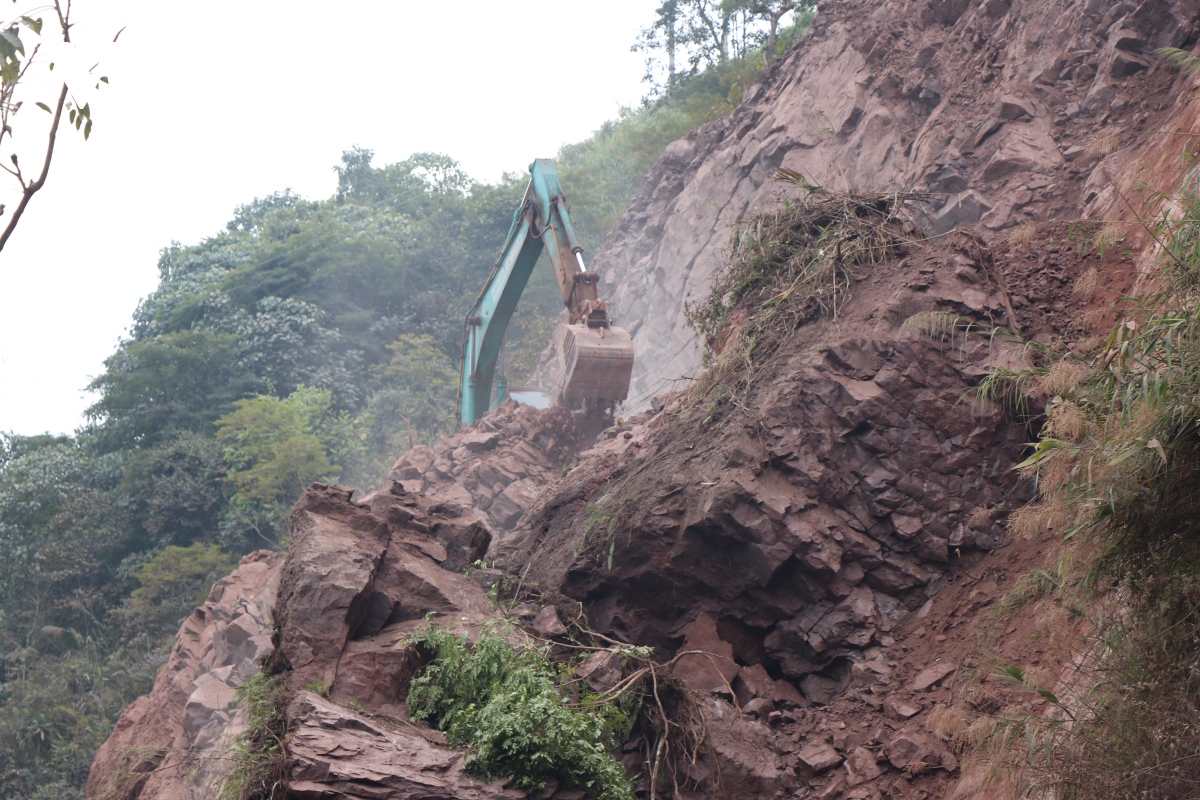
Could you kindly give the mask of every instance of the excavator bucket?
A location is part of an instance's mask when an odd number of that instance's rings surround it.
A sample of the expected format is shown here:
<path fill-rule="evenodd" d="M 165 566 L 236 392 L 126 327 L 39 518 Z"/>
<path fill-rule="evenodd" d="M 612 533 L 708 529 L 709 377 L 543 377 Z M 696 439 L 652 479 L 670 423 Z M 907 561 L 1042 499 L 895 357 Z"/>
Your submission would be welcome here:
<path fill-rule="evenodd" d="M 565 401 L 586 399 L 616 402 L 627 399 L 634 358 L 634 350 L 631 336 L 626 330 L 617 327 L 599 328 L 559 324 L 556 334 L 560 364 L 563 368 L 564 380 L 560 394 Z"/>

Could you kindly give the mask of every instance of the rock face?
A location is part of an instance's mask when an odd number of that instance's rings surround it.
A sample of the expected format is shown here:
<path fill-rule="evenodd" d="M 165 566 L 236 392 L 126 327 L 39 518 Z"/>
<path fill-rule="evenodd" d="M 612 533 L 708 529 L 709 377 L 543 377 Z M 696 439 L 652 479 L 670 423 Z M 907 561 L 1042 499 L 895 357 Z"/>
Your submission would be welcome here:
<path fill-rule="evenodd" d="M 1155 48 L 1189 42 L 1197 23 L 1198 0 L 888 0 L 821 2 L 811 34 L 747 91 L 736 113 L 705 126 L 669 147 L 594 260 L 617 322 L 633 334 L 636 356 L 630 405 L 641 410 L 675 378 L 695 376 L 701 356 L 684 316 L 684 303 L 702 298 L 722 262 L 732 227 L 750 212 L 771 202 L 779 187 L 769 180 L 778 166 L 802 173 L 813 183 L 844 191 L 922 188 L 941 194 L 927 209 L 926 228 L 939 235 L 961 224 L 998 232 L 1026 220 L 1098 218 L 1109 208 L 1121 210 L 1107 170 L 1122 154 L 1096 155 L 1085 146 L 1099 129 L 1127 143 L 1133 130 L 1191 130 L 1163 124 L 1182 88 L 1168 89 L 1175 76 L 1154 54 Z"/>
<path fill-rule="evenodd" d="M 387 479 L 401 482 L 407 490 L 448 502 L 474 507 L 481 512 L 492 530 L 503 531 L 513 527 L 542 488 L 557 477 L 562 467 L 574 458 L 589 435 L 566 409 L 539 410 L 509 400 L 470 428 L 438 440 L 434 447 L 417 446 L 397 461 Z"/>
<path fill-rule="evenodd" d="M 487 800 L 493 798 L 525 798 L 527 793 L 508 790 L 466 778 L 461 771 L 464 754 L 438 743 L 435 732 L 424 731 L 398 722 L 367 718 L 310 692 L 303 692 L 289 707 L 288 713 L 293 730 L 287 743 L 293 764 L 288 785 L 288 797 L 300 800 L 323 800 L 327 798 L 388 798 L 392 800 Z"/>
<path fill-rule="evenodd" d="M 757 666 L 796 685 L 813 704 L 826 705 L 848 687 L 852 667 L 869 649 L 893 644 L 892 628 L 927 601 L 967 552 L 993 550 L 1003 538 L 1002 510 L 1022 504 L 1025 490 L 1012 472 L 1027 436 L 994 407 L 963 402 L 964 387 L 1005 351 L 974 340 L 952 345 L 905 331 L 899 323 L 917 312 L 935 308 L 978 317 L 1005 318 L 1005 290 L 982 277 L 989 268 L 962 255 L 952 239 L 898 264 L 884 265 L 853 290 L 836 323 L 814 323 L 799 330 L 760 370 L 757 387 L 724 413 L 709 397 L 638 418 L 629 430 L 582 454 L 584 460 L 539 500 L 496 550 L 500 565 L 581 601 L 599 631 L 639 644 L 707 653 L 683 658 L 675 667 L 698 691 L 730 695 L 741 667 Z"/>
<path fill-rule="evenodd" d="M 372 708 L 403 701 L 388 691 L 406 671 L 406 649 L 394 646 L 401 636 L 425 625 L 426 615 L 450 619 L 447 627 L 475 628 L 494 617 L 483 589 L 449 561 L 446 547 L 437 539 L 475 543 L 467 555 L 467 563 L 481 557 L 490 541 L 473 509 L 439 502 L 408 493 L 396 482 L 388 493 L 376 493 L 370 505 L 350 501 L 351 489 L 314 483 L 297 504 L 292 515 L 292 548 L 282 570 L 278 609 L 279 651 L 289 669 L 289 680 L 298 690 L 314 685 L 328 687 L 333 700 L 358 702 Z"/>
<path fill-rule="evenodd" d="M 244 728 L 244 716 L 236 707 L 234 693 L 239 684 L 260 672 L 260 660 L 272 650 L 271 623 L 282 560 L 276 553 L 261 551 L 243 557 L 236 571 L 215 585 L 207 601 L 185 621 L 166 665 L 159 671 L 151 694 L 129 704 L 94 761 L 87 788 L 87 797 L 109 800 L 207 800 L 215 796 L 227 767 L 226 754 Z"/>
<path fill-rule="evenodd" d="M 464 575 L 462 567 L 483 556 L 491 539 L 475 510 L 411 493 L 395 481 L 384 491 L 373 493 L 369 504 L 351 501 L 351 489 L 313 484 L 299 501 L 291 514 L 292 548 L 282 569 L 276 619 L 279 631 L 279 650 L 272 660 L 295 697 L 288 707 L 289 796 L 304 798 L 515 798 L 522 795 L 468 778 L 461 772 L 466 754 L 446 747 L 438 732 L 408 723 L 404 701 L 415 666 L 403 638 L 426 625 L 430 613 L 442 626 L 476 635 L 483 624 L 497 618 L 482 587 Z"/>

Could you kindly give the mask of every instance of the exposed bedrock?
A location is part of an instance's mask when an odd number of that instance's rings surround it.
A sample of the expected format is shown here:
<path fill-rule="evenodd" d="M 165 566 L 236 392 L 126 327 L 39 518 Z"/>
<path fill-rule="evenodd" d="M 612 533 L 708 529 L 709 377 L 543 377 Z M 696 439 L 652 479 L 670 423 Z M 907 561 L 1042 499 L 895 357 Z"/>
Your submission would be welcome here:
<path fill-rule="evenodd" d="M 940 342 L 901 329 L 900 320 L 923 308 L 968 308 L 1002 316 L 1000 293 L 971 282 L 953 259 L 926 257 L 884 266 L 855 288 L 838 321 L 803 327 L 771 361 L 758 365 L 757 387 L 733 405 L 716 390 L 680 410 L 679 400 L 583 455 L 585 460 L 542 497 L 495 551 L 502 567 L 581 601 L 598 629 L 638 644 L 704 650 L 716 656 L 679 662 L 696 689 L 736 693 L 741 669 L 757 668 L 756 676 L 790 680 L 811 701 L 824 704 L 848 685 L 851 665 L 892 644 L 892 627 L 926 603 L 966 552 L 993 550 L 1004 536 L 1003 516 L 1025 499 L 1025 488 L 1013 471 L 1027 434 L 1007 421 L 999 408 L 964 401 L 965 388 L 990 364 L 1012 354 L 979 340 Z"/>
<path fill-rule="evenodd" d="M 282 558 L 276 553 L 261 550 L 244 557 L 235 571 L 214 586 L 206 602 L 183 623 L 168 660 L 158 674 L 152 692 L 128 705 L 93 763 L 87 788 L 87 797 L 108 800 L 169 800 L 206 800 L 213 797 L 228 766 L 227 755 L 245 726 L 245 715 L 235 702 L 235 689 L 260 671 L 260 661 L 272 650 L 271 625 Z"/>
<path fill-rule="evenodd" d="M 593 261 L 617 322 L 633 333 L 636 357 L 630 406 L 640 410 L 678 378 L 695 376 L 701 355 L 684 317 L 684 304 L 703 297 L 722 262 L 733 225 L 774 198 L 779 186 L 769 181 L 778 166 L 801 172 L 813 183 L 844 191 L 918 189 L 940 193 L 922 223 L 935 235 L 959 225 L 976 225 L 988 235 L 1028 220 L 1102 218 L 1107 209 L 1125 210 L 1108 186 L 1126 155 L 1132 132 L 1158 130 L 1188 96 L 1175 73 L 1154 54 L 1155 47 L 1182 45 L 1193 39 L 1200 3 L 1193 0 L 848 0 L 821 3 L 811 34 L 747 91 L 740 109 L 670 145 Z M 1117 136 L 1112 154 L 1086 147 L 1100 129 Z"/>

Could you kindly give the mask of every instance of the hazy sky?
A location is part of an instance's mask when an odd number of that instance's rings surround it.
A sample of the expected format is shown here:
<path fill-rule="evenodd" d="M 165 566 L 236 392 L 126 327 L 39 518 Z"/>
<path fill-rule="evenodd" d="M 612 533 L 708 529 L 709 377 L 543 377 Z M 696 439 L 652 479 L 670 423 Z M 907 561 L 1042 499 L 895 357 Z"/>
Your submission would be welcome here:
<path fill-rule="evenodd" d="M 348 4 L 285 0 L 76 0 L 76 41 L 104 41 L 127 25 L 100 70 L 112 79 L 93 102 L 94 133 L 86 144 L 76 134 L 64 138 L 45 189 L 35 197 L 0 260 L 0 432 L 69 432 L 79 424 L 90 400 L 83 389 L 126 330 L 138 300 L 155 287 L 157 252 L 174 239 L 188 245 L 219 232 L 237 205 L 287 187 L 313 200 L 332 195 L 340 152 L 356 144 L 376 151 L 376 165 L 403 159 L 415 151 L 434 151 L 453 156 L 476 178 L 493 181 L 504 171 L 522 171 L 533 158 L 553 156 L 561 144 L 579 140 L 641 96 L 642 57 L 628 50 L 657 0 L 461 0 L 441 3 L 375 0 Z"/>

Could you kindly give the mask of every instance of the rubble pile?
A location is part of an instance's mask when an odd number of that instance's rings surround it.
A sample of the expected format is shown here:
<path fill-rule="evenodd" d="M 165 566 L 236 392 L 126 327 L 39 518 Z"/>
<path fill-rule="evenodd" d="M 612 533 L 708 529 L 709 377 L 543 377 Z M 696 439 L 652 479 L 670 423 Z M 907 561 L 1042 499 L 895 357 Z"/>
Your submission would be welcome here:
<path fill-rule="evenodd" d="M 560 408 L 539 410 L 510 399 L 472 426 L 438 440 L 432 448 L 423 445 L 415 447 L 398 460 L 387 477 L 402 484 L 407 491 L 458 504 L 472 506 L 483 514 L 493 531 L 505 531 L 513 527 L 542 488 L 558 477 L 564 465 L 572 462 L 589 433 L 568 410 Z"/>
<path fill-rule="evenodd" d="M 655 648 L 665 657 L 681 651 L 702 650 L 677 662 L 674 673 L 715 707 L 770 726 L 776 785 L 819 786 L 833 796 L 864 784 L 875 791 L 917 762 L 942 765 L 932 781 L 953 771 L 957 763 L 949 749 L 920 729 L 922 704 L 913 698 L 953 679 L 955 664 L 937 664 L 902 686 L 892 650 L 904 626 L 928 612 L 931 600 L 955 575 L 1004 543 L 1006 514 L 1026 500 L 1027 488 L 1014 471 L 1028 436 L 996 404 L 964 402 L 965 389 L 995 363 L 1015 367 L 1020 353 L 985 338 L 935 338 L 902 324 L 924 312 L 941 310 L 983 324 L 1008 319 L 1007 287 L 992 280 L 978 250 L 972 259 L 964 241 L 951 239 L 879 268 L 854 287 L 837 320 L 806 324 L 764 365 L 747 397 L 727 398 L 722 387 L 658 398 L 657 407 L 606 433 L 494 548 L 498 565 L 524 580 L 580 601 L 595 629 L 610 637 Z M 865 730 L 855 729 L 852 744 L 820 738 L 830 718 L 821 710 L 853 698 Z M 743 789 L 753 795 L 767 790 L 743 781 Z"/>

